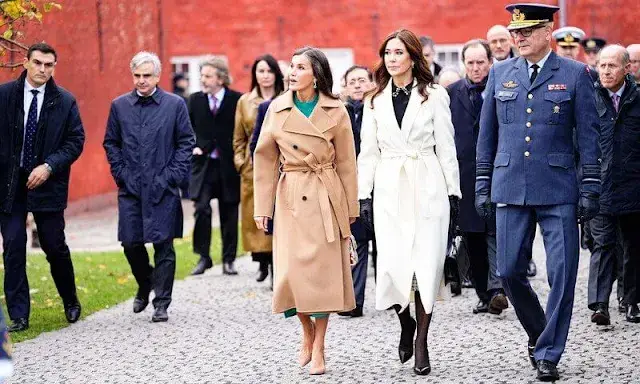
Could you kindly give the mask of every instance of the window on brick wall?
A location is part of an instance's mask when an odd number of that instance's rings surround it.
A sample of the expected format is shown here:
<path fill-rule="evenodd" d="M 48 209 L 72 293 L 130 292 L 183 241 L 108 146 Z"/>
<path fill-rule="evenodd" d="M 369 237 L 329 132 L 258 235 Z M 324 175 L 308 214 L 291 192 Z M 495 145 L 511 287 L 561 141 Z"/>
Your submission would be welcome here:
<path fill-rule="evenodd" d="M 227 57 L 223 55 L 209 54 L 211 55 L 183 56 L 172 57 L 170 60 L 172 67 L 172 73 L 183 73 L 189 78 L 189 86 L 188 93 L 192 93 L 200 91 L 200 71 L 199 66 L 201 61 L 208 57 L 214 56 L 223 59 L 228 63 Z"/>
<path fill-rule="evenodd" d="M 353 50 L 349 48 L 319 48 L 326 55 L 331 67 L 333 82 L 333 93 L 338 94 L 341 90 L 341 80 L 346 70 L 354 64 L 354 59 Z"/>
<path fill-rule="evenodd" d="M 462 48 L 464 44 L 437 44 L 435 48 L 437 56 L 436 61 L 438 63 L 444 68 L 460 68 L 462 60 L 461 54 Z"/>

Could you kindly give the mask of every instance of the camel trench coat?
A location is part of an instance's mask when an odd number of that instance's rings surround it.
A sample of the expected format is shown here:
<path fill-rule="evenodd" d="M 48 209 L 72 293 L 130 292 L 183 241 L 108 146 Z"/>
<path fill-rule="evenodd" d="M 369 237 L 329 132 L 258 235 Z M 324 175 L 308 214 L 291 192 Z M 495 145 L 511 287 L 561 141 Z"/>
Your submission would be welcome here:
<path fill-rule="evenodd" d="M 253 168 L 249 146 L 250 141 L 255 125 L 258 107 L 264 100 L 258 93 L 256 89 L 240 97 L 236 109 L 234 134 L 233 138 L 234 164 L 241 178 L 240 190 L 241 206 L 241 222 L 243 249 L 249 252 L 272 252 L 272 238 L 256 227 L 254 219 L 253 176 Z"/>
<path fill-rule="evenodd" d="M 354 141 L 349 117 L 343 103 L 321 94 L 313 113 L 307 118 L 294 106 L 293 93 L 289 91 L 275 99 L 268 110 L 254 157 L 255 216 L 273 217 L 275 208 L 274 233 L 274 284 L 273 313 L 279 313 L 295 307 L 299 313 L 336 312 L 352 310 L 355 306 L 348 247 L 350 233 L 349 218 L 359 216 L 357 193 L 356 161 Z"/>

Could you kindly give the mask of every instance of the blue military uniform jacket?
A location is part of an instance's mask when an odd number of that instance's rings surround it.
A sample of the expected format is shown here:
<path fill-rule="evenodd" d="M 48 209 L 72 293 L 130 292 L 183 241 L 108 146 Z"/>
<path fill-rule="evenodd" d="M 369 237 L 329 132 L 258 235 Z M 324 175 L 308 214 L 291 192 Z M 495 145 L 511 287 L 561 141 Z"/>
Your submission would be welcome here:
<path fill-rule="evenodd" d="M 476 193 L 485 190 L 490 190 L 492 202 L 516 205 L 541 205 L 576 204 L 580 193 L 600 195 L 600 172 L 599 121 L 594 98 L 595 91 L 588 67 L 575 61 L 562 58 L 551 52 L 535 80 L 531 85 L 526 61 L 523 57 L 510 59 L 494 65 L 489 74 L 481 116 L 477 152 Z M 581 180 L 577 179 L 578 169 L 581 169 Z M 574 146 L 574 128 L 577 142 Z"/>

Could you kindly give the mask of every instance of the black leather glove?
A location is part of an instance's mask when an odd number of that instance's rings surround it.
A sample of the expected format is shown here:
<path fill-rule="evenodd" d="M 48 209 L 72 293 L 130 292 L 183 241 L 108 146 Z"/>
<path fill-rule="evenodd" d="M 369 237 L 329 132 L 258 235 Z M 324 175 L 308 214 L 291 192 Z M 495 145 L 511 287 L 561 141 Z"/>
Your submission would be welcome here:
<path fill-rule="evenodd" d="M 595 217 L 599 212 L 600 208 L 599 201 L 599 197 L 597 194 L 590 192 L 583 192 L 580 198 L 578 208 L 578 223 L 585 223 Z"/>
<path fill-rule="evenodd" d="M 475 200 L 475 207 L 477 212 L 480 217 L 486 221 L 490 220 L 494 213 L 494 206 L 491 202 L 490 193 L 487 191 L 481 191 L 476 193 Z"/>
<path fill-rule="evenodd" d="M 458 225 L 459 215 L 459 197 L 451 195 L 453 196 L 449 196 L 450 212 L 449 235 L 450 238 L 457 236 L 459 231 Z"/>
<path fill-rule="evenodd" d="M 373 214 L 372 199 L 364 199 L 360 201 L 360 218 L 363 222 L 368 231 L 373 231 Z"/>

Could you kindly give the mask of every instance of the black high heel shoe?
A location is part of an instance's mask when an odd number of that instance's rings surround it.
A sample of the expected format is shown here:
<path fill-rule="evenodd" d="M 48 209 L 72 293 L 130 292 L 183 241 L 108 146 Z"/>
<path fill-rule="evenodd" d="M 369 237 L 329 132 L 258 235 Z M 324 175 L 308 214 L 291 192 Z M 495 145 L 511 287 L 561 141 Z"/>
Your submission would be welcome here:
<path fill-rule="evenodd" d="M 428 349 L 427 345 L 425 343 L 422 359 L 418 359 L 418 355 L 416 355 L 416 362 L 414 368 L 414 373 L 418 375 L 428 375 L 431 371 Z M 416 349 L 420 347 L 416 346 Z M 419 360 L 425 360 L 423 361 L 417 361 Z"/>
<path fill-rule="evenodd" d="M 415 374 L 420 376 L 427 375 L 431 372 L 431 368 L 428 350 L 428 345 L 427 341 L 429 328 L 432 317 L 431 313 L 427 314 L 423 306 L 419 292 L 415 293 L 416 316 L 418 327 L 415 345 L 415 364 L 413 369 Z"/>
<path fill-rule="evenodd" d="M 401 331 L 400 342 L 398 347 L 399 359 L 403 364 L 409 360 L 413 355 L 413 340 L 416 329 L 416 321 L 410 317 L 405 323 L 401 323 L 402 330 Z"/>

